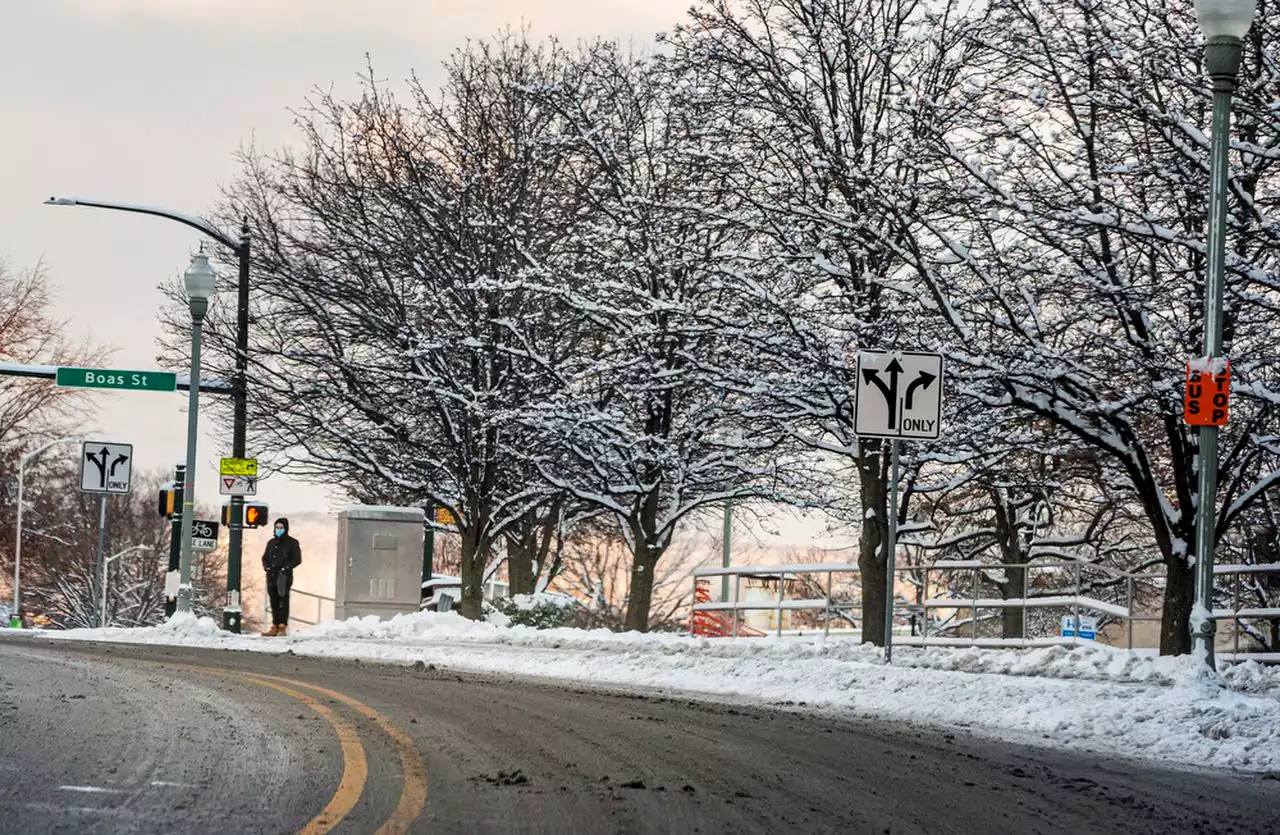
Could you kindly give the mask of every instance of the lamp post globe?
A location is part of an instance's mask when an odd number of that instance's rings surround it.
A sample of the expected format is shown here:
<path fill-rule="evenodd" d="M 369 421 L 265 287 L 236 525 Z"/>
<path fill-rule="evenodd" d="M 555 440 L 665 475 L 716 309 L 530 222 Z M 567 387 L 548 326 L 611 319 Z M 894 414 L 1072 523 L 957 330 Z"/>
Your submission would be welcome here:
<path fill-rule="evenodd" d="M 1256 9 L 1256 0 L 1196 0 L 1194 5 L 1201 30 L 1207 38 L 1224 37 L 1244 38 L 1250 28 Z"/>
<path fill-rule="evenodd" d="M 206 254 L 201 251 L 192 256 L 190 264 L 184 273 L 184 286 L 189 302 L 206 302 L 214 293 L 216 285 L 216 276 Z"/>

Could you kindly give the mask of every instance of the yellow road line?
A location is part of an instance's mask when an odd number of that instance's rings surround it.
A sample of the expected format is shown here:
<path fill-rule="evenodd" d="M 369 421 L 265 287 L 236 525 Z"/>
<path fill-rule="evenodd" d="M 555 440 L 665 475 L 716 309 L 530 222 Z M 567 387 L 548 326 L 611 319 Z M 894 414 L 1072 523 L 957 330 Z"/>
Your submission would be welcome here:
<path fill-rule="evenodd" d="M 393 814 L 375 831 L 380 835 L 399 835 L 407 832 L 423 811 L 427 797 L 427 771 L 418 748 L 409 735 L 382 714 L 350 696 L 321 686 L 273 675 L 191 666 L 195 670 L 218 675 L 226 675 L 273 688 L 305 703 L 333 725 L 343 746 L 344 762 L 343 780 L 326 808 L 301 831 L 306 835 L 316 835 L 327 832 L 339 823 L 357 802 L 367 779 L 367 762 L 356 731 L 331 710 L 311 697 L 291 688 L 303 688 L 341 702 L 373 721 L 394 741 L 400 760 L 403 782 L 401 795 Z M 343 790 L 354 764 L 358 764 L 358 782 L 354 796 Z M 347 804 L 336 818 L 327 816 L 343 804 Z M 349 738 L 354 747 L 349 756 Z"/>
<path fill-rule="evenodd" d="M 300 830 L 300 835 L 322 835 L 336 827 L 357 804 L 367 783 L 368 769 L 366 757 L 356 729 L 332 710 L 307 694 L 270 680 L 266 677 L 250 673 L 233 673 L 226 671 L 218 671 L 259 685 L 272 688 L 305 704 L 324 718 L 333 726 L 341 746 L 343 758 L 343 773 L 337 788 L 326 806 Z"/>
<path fill-rule="evenodd" d="M 340 743 L 343 757 L 343 773 L 337 788 L 325 807 L 300 830 L 300 835 L 323 835 L 337 826 L 358 803 L 367 782 L 368 772 L 367 760 L 356 728 L 331 709 L 308 694 L 284 685 L 280 682 L 306 687 L 302 682 L 251 673 L 186 665 L 177 665 L 205 673 L 233 678 L 260 686 L 272 688 L 306 705 L 323 718 L 333 727 Z"/>
<path fill-rule="evenodd" d="M 285 681 L 324 695 L 342 702 L 373 721 L 394 741 L 399 755 L 403 777 L 403 787 L 397 806 L 388 820 L 375 831 L 380 835 L 398 835 L 406 833 L 424 809 L 427 796 L 427 773 L 418 748 L 409 735 L 381 714 L 361 702 L 342 693 L 312 684 L 265 675 L 253 674 L 257 677 Z"/>

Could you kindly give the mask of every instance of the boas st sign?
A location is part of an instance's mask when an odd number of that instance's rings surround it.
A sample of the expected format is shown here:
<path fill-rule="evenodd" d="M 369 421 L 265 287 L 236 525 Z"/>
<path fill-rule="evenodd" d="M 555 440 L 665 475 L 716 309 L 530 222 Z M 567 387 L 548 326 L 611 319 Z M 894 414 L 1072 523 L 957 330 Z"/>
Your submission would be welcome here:
<path fill-rule="evenodd" d="M 1201 358 L 1189 361 L 1187 365 L 1184 405 L 1184 423 L 1194 426 L 1212 426 L 1221 427 L 1227 425 L 1229 416 L 1230 363 L 1227 358 Z"/>

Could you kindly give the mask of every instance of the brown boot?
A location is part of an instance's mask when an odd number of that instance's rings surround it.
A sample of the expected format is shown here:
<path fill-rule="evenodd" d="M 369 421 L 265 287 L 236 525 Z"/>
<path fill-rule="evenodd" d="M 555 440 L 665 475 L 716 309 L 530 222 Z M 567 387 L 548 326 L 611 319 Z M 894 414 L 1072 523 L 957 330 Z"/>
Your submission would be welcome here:
<path fill-rule="evenodd" d="M 265 632 L 261 633 L 261 637 L 274 637 L 280 634 L 280 626 L 273 624 L 271 628 Z"/>

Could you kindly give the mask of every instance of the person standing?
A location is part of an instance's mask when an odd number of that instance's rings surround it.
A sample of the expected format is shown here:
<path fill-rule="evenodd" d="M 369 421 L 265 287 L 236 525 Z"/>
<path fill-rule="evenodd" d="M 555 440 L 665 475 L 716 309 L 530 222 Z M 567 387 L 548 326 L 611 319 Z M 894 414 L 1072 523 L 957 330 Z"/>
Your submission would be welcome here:
<path fill-rule="evenodd" d="M 299 566 L 302 560 L 299 542 L 289 534 L 289 521 L 285 518 L 278 518 L 274 526 L 274 535 L 265 548 L 262 560 L 272 615 L 273 625 L 269 631 L 262 634 L 267 637 L 281 636 L 287 634 L 290 592 L 293 580 L 293 569 Z"/>

